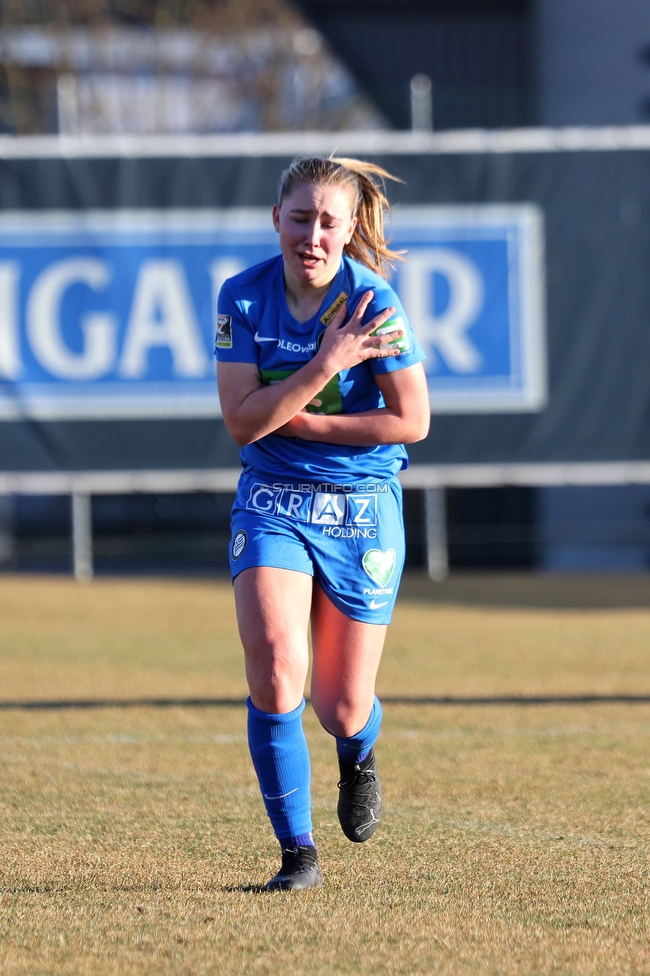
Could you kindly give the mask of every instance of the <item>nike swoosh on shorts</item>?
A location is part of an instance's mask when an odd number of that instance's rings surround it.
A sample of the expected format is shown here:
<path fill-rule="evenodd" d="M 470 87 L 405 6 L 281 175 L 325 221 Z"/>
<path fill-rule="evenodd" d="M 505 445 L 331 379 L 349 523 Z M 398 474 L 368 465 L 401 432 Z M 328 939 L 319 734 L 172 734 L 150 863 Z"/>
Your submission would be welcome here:
<path fill-rule="evenodd" d="M 369 608 L 373 610 L 378 609 L 387 605 L 388 601 L 377 603 L 373 597 L 373 600 L 369 603 Z"/>

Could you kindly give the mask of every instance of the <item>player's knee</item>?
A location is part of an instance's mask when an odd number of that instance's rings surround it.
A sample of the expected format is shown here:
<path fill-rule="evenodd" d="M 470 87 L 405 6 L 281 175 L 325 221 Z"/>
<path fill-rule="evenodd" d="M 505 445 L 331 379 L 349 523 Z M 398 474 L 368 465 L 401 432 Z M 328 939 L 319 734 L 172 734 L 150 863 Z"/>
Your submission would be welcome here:
<path fill-rule="evenodd" d="M 332 701 L 334 702 L 320 701 L 314 696 L 312 703 L 315 711 L 320 722 L 326 730 L 335 736 L 347 738 L 359 732 L 367 722 L 369 710 L 365 702 Z"/>
<path fill-rule="evenodd" d="M 305 669 L 301 662 L 291 655 L 279 653 L 272 648 L 264 648 L 258 653 L 251 653 L 247 648 L 246 669 L 247 677 L 252 700 L 257 708 L 268 713 L 277 714 L 289 712 L 299 705 L 304 693 Z"/>
<path fill-rule="evenodd" d="M 286 714 L 295 710 L 300 704 L 302 700 L 302 695 L 294 692 L 290 689 L 272 689 L 261 687 L 250 688 L 251 700 L 254 706 L 260 711 L 271 715 Z"/>
<path fill-rule="evenodd" d="M 297 708 L 303 697 L 303 691 L 298 682 L 294 680 L 289 680 L 284 676 L 277 676 L 266 681 L 261 675 L 249 676 L 248 682 L 252 702 L 258 710 L 271 714 L 285 714 Z"/>

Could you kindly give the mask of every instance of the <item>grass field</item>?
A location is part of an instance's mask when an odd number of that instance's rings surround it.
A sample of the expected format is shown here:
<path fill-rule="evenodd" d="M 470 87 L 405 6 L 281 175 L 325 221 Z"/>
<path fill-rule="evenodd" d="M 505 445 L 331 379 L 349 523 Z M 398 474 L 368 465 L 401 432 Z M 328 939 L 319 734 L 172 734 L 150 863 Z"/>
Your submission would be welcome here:
<path fill-rule="evenodd" d="M 314 818 L 326 884 L 317 892 L 265 895 L 257 889 L 278 867 L 277 848 L 267 825 L 247 752 L 243 704 L 245 689 L 228 583 L 102 580 L 83 588 L 64 578 L 0 578 L 0 971 L 3 976 L 53 974 L 324 974 L 649 974 L 650 970 L 648 855 L 650 848 L 650 704 L 611 701 L 611 696 L 650 694 L 650 579 L 466 578 L 436 588 L 420 579 L 407 580 L 389 638 L 378 689 L 385 699 L 385 721 L 378 751 L 386 802 L 382 827 L 367 845 L 349 845 L 336 824 L 336 767 L 333 745 L 308 709 L 305 714 L 314 772 Z M 83 702 L 119 700 L 119 707 L 3 707 L 3 703 Z M 129 700 L 214 699 L 212 706 L 130 705 Z M 596 702 L 532 704 L 531 697 L 601 696 Z M 422 699 L 444 696 L 466 699 L 464 704 L 423 703 Z M 480 700 L 506 696 L 518 701 L 487 705 Z"/>

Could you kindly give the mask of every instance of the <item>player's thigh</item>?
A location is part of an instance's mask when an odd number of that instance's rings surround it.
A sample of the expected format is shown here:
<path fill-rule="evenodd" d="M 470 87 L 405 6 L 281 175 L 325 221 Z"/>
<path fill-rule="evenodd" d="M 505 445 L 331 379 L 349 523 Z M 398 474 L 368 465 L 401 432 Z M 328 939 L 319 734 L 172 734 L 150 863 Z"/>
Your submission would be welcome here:
<path fill-rule="evenodd" d="M 235 598 L 239 630 L 246 657 L 246 671 L 253 704 L 263 711 L 282 713 L 295 709 L 302 699 L 308 666 L 308 631 L 313 582 L 312 577 L 304 573 L 267 566 L 260 566 L 243 570 L 234 580 Z"/>
<path fill-rule="evenodd" d="M 366 724 L 373 705 L 376 678 L 387 629 L 385 625 L 371 624 L 350 618 L 335 606 L 320 586 L 315 585 L 312 614 L 313 663 L 311 689 L 312 704 L 322 724 L 335 735 L 347 736 L 355 734 Z"/>
<path fill-rule="evenodd" d="M 395 478 L 380 483 L 367 485 L 365 492 L 336 493 L 316 495 L 316 500 L 326 499 L 328 508 L 320 502 L 322 510 L 316 522 L 312 521 L 307 532 L 316 581 L 339 611 L 354 620 L 379 625 L 389 624 L 391 618 L 405 558 L 401 487 Z"/>

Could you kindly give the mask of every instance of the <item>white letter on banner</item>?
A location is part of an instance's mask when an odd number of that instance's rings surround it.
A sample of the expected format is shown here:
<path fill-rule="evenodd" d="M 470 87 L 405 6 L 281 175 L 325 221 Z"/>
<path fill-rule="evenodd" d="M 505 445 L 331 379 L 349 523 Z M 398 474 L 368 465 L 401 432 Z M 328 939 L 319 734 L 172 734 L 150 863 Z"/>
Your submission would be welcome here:
<path fill-rule="evenodd" d="M 26 315 L 27 335 L 36 358 L 55 377 L 68 380 L 93 380 L 111 371 L 115 358 L 116 323 L 113 316 L 107 313 L 88 313 L 80 319 L 80 326 L 83 336 L 83 352 L 75 353 L 64 343 L 60 328 L 60 306 L 64 293 L 72 284 L 84 283 L 96 291 L 106 287 L 110 278 L 109 266 L 101 260 L 80 257 L 60 261 L 44 270 L 33 285 L 27 304 Z"/>
<path fill-rule="evenodd" d="M 466 334 L 478 315 L 484 299 L 484 289 L 481 276 L 474 263 L 457 251 L 444 248 L 436 248 L 419 250 L 414 248 L 409 253 L 408 261 L 400 271 L 404 301 L 410 322 L 418 338 L 426 350 L 428 346 L 437 349 L 450 369 L 458 373 L 474 373 L 480 369 L 482 358 L 479 351 Z M 432 295 L 431 278 L 436 272 L 447 279 L 449 287 L 449 302 L 444 312 L 437 317 L 432 310 Z"/>
<path fill-rule="evenodd" d="M 16 380 L 20 375 L 22 368 L 20 357 L 18 326 L 18 283 L 20 272 L 20 266 L 15 262 L 0 262 L 0 378 L 7 380 Z"/>
<path fill-rule="evenodd" d="M 137 281 L 120 366 L 120 375 L 130 378 L 140 378 L 146 373 L 148 353 L 152 347 L 167 347 L 171 350 L 175 375 L 184 378 L 204 377 L 207 369 L 207 360 L 187 283 L 182 266 L 177 260 L 151 260 L 143 263 Z"/>

